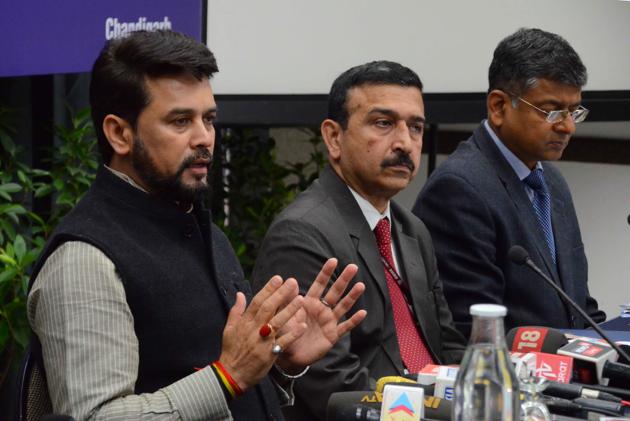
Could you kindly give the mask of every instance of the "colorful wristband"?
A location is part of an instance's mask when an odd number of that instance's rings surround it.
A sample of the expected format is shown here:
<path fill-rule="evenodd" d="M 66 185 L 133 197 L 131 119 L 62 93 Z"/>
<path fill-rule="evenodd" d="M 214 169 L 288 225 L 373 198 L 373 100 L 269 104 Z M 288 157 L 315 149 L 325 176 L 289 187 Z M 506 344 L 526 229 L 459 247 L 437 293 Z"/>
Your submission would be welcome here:
<path fill-rule="evenodd" d="M 230 401 L 234 399 L 234 397 L 231 393 L 229 388 L 226 385 L 222 379 L 222 377 L 220 373 L 216 367 L 212 364 L 211 363 L 210 367 L 218 381 L 222 391 L 226 400 L 226 401 Z"/>
<path fill-rule="evenodd" d="M 217 360 L 212 363 L 211 365 L 219 380 L 222 386 L 228 393 L 230 398 L 234 399 L 235 398 L 242 395 L 243 391 L 235 381 L 230 375 L 223 365 Z"/>

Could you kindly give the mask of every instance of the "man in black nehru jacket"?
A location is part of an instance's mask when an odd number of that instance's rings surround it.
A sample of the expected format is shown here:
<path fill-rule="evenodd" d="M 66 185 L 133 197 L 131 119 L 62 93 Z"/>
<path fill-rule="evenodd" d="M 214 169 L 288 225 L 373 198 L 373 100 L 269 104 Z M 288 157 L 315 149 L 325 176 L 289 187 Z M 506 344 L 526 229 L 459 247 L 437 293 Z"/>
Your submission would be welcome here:
<path fill-rule="evenodd" d="M 337 265 L 334 258 L 326 262 L 306 296 L 299 296 L 297 281 L 273 276 L 254 298 L 235 255 L 225 236 L 213 223 L 200 198 L 209 188 L 208 177 L 215 137 L 213 125 L 217 111 L 209 79 L 218 70 L 213 54 L 202 44 L 175 31 L 139 32 L 108 43 L 94 63 L 90 92 L 92 115 L 104 164 L 90 190 L 53 233 L 34 272 L 28 302 L 28 317 L 36 337 L 36 358 L 42 358 L 55 413 L 70 414 L 79 420 L 178 419 L 246 420 L 281 419 L 280 402 L 291 402 L 290 382 L 366 316 L 363 310 L 338 323 L 365 288 L 358 283 L 344 296 L 344 292 L 357 267 L 349 266 L 326 293 L 322 293 Z M 340 302 L 333 312 L 319 300 Z"/>
<path fill-rule="evenodd" d="M 524 266 L 518 266 L 509 260 L 508 251 L 514 244 L 526 248 L 535 263 L 596 321 L 601 322 L 605 317 L 587 290 L 587 263 L 578 223 L 569 188 L 561 173 L 549 161 L 559 160 L 577 125 L 586 118 L 588 110 L 581 106 L 581 91 L 587 80 L 586 70 L 578 55 L 564 39 L 557 35 L 537 29 L 522 29 L 500 41 L 489 69 L 489 89 L 487 97 L 487 118 L 429 178 L 412 209 L 426 224 L 434 240 L 440 275 L 444 285 L 444 291 L 458 329 L 468 337 L 471 328 L 470 305 L 477 303 L 497 303 L 507 306 L 506 329 L 526 325 L 539 325 L 562 328 L 581 328 L 585 325 L 562 300 L 556 291 Z"/>

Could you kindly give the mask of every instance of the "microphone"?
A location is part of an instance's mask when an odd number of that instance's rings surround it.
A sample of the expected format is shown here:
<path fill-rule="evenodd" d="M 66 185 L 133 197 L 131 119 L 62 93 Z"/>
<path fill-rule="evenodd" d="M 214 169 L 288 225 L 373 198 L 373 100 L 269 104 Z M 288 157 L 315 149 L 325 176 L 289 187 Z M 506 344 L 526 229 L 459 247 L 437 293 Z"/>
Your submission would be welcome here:
<path fill-rule="evenodd" d="M 546 281 L 548 285 L 555 289 L 565 302 L 578 312 L 582 317 L 605 341 L 609 343 L 618 354 L 627 360 L 630 360 L 627 354 L 605 334 L 603 330 L 588 316 L 585 311 L 571 299 L 559 286 L 537 267 L 530 257 L 527 251 L 522 247 L 518 245 L 513 245 L 508 252 L 508 258 L 513 262 L 519 265 L 526 265 Z"/>
<path fill-rule="evenodd" d="M 616 359 L 615 351 L 609 346 L 602 342 L 595 343 L 591 340 L 583 339 L 578 338 L 566 345 L 558 349 L 557 354 L 566 355 L 574 358 L 575 364 L 575 370 L 582 383 L 597 383 L 608 384 L 604 378 L 609 378 L 610 366 L 611 362 Z M 612 375 L 617 374 L 613 370 Z"/>
<path fill-rule="evenodd" d="M 598 399 L 613 402 L 621 403 L 622 399 L 609 393 L 588 388 L 584 386 L 576 384 L 568 384 L 551 381 L 547 381 L 543 394 L 566 399 L 572 399 L 584 397 L 585 398 Z"/>
<path fill-rule="evenodd" d="M 622 403 L 619 403 L 586 398 L 578 398 L 570 400 L 554 397 L 544 397 L 543 401 L 550 411 L 555 413 L 582 416 L 584 412 L 593 412 L 605 415 L 614 416 L 624 416 L 630 413 L 630 408 L 625 407 Z"/>
<path fill-rule="evenodd" d="M 414 387 L 410 385 L 398 384 L 389 384 L 384 387 L 382 396 L 381 415 L 381 421 L 395 421 L 399 419 L 417 420 L 424 417 L 424 390 L 420 387 Z"/>
<path fill-rule="evenodd" d="M 454 391 L 455 383 L 459 369 L 459 367 L 447 367 L 442 366 L 439 370 L 436 379 L 435 387 L 435 391 L 434 395 L 441 398 L 449 400 L 453 400 L 454 396 Z"/>
<path fill-rule="evenodd" d="M 537 362 L 537 356 L 535 353 L 531 353 L 509 352 L 511 361 L 514 365 L 514 369 L 519 379 L 526 378 L 533 376 L 536 376 Z"/>
<path fill-rule="evenodd" d="M 385 376 L 378 379 L 376 385 L 375 393 L 383 393 L 385 386 L 389 384 L 401 385 L 414 387 L 423 389 L 426 395 L 434 395 L 435 388 L 435 384 L 427 385 L 421 384 L 414 380 L 401 376 Z"/>
<path fill-rule="evenodd" d="M 592 338 L 577 339 L 568 344 L 565 335 L 555 329 L 532 326 L 513 328 L 506 337 L 506 343 L 511 350 L 522 349 L 539 349 L 544 352 L 532 352 L 525 355 L 535 355 L 536 359 L 535 363 L 537 376 L 564 383 L 569 383 L 572 368 L 576 375 L 576 379 L 582 383 L 603 383 L 608 379 L 612 381 L 612 385 L 625 385 L 630 384 L 630 366 L 613 361 L 615 354 L 608 344 L 601 342 L 593 342 Z M 519 356 L 513 356 L 511 360 L 518 360 L 524 358 Z"/>
<path fill-rule="evenodd" d="M 366 406 L 380 411 L 380 405 L 382 398 L 381 394 L 377 395 L 374 391 L 352 391 L 348 392 L 336 392 L 331 394 L 327 406 L 327 420 L 335 420 L 338 414 L 347 409 L 345 408 L 351 408 L 356 405 Z"/>
<path fill-rule="evenodd" d="M 621 388 L 608 386 L 598 385 L 587 385 L 579 383 L 574 383 L 575 385 L 586 387 L 592 390 L 595 390 L 609 394 L 619 397 L 624 400 L 630 401 L 630 390 Z"/>
<path fill-rule="evenodd" d="M 516 327 L 510 330 L 506 336 L 506 343 L 510 346 L 510 350 L 514 352 L 533 352 L 554 353 L 561 347 L 568 343 L 566 336 L 557 330 L 538 326 L 526 326 L 524 327 Z"/>
<path fill-rule="evenodd" d="M 513 362 L 522 370 L 530 371 L 530 364 L 534 366 L 534 372 L 536 376 L 559 382 L 566 383 L 570 382 L 572 370 L 574 365 L 573 358 L 563 355 L 556 355 L 559 348 L 567 344 L 567 339 L 564 334 L 557 330 L 543 327 L 531 326 L 512 328 L 506 337 L 506 343 L 513 353 L 511 356 Z M 516 350 L 532 350 L 523 356 L 519 355 Z"/>
<path fill-rule="evenodd" d="M 346 408 L 341 408 L 335 415 L 334 413 L 334 418 L 327 418 L 328 420 L 333 421 L 380 421 L 380 410 L 363 405 L 353 405 L 352 407 Z"/>
<path fill-rule="evenodd" d="M 425 416 L 427 418 L 438 420 L 451 420 L 452 406 L 452 401 L 451 401 L 433 396 L 425 396 L 424 402 Z"/>
<path fill-rule="evenodd" d="M 625 407 L 622 403 L 613 402 L 596 399 L 585 398 L 583 397 L 574 399 L 573 402 L 580 405 L 584 408 L 589 411 L 601 413 L 606 415 L 619 416 L 624 416 L 630 414 L 630 408 Z"/>
<path fill-rule="evenodd" d="M 420 371 L 417 375 L 416 379 L 418 383 L 426 385 L 430 385 L 435 384 L 438 372 L 441 366 L 439 365 L 429 364 L 422 369 Z"/>
<path fill-rule="evenodd" d="M 338 392 L 332 393 L 329 399 L 327 407 L 327 420 L 335 420 L 338 413 L 355 405 L 361 405 L 378 410 L 380 415 L 380 408 L 382 400 L 382 394 L 371 391 L 351 391 L 347 392 Z M 425 396 L 424 401 L 424 417 L 429 419 L 442 420 L 451 420 L 452 402 L 447 400 L 432 396 Z"/>

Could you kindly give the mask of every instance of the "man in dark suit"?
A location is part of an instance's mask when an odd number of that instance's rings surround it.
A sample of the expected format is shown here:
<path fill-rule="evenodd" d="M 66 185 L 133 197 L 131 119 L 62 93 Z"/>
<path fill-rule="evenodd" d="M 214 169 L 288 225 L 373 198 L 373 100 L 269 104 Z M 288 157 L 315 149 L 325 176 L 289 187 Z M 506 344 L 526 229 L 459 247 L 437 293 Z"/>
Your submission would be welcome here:
<path fill-rule="evenodd" d="M 358 266 L 357 278 L 366 284 L 366 292 L 356 305 L 369 311 L 366 320 L 349 335 L 344 338 L 295 385 L 296 402 L 294 408 L 285 411 L 286 418 L 298 420 L 324 419 L 327 401 L 332 392 L 373 389 L 377 378 L 388 375 L 400 375 L 407 371 L 416 372 L 427 363 L 459 363 L 464 347 L 463 337 L 456 331 L 442 291 L 430 236 L 420 220 L 390 199 L 407 186 L 418 170 L 425 117 L 421 81 L 414 72 L 396 63 L 382 61 L 369 63 L 349 69 L 337 78 L 330 92 L 327 119 L 321 124 L 321 132 L 328 151 L 330 165 L 323 170 L 317 180 L 277 217 L 267 233 L 254 270 L 255 289 L 261 287 L 270 273 L 296 277 L 302 290 L 309 289 L 309 282 L 323 262 L 334 255 L 342 265 L 353 263 Z M 329 302 L 334 309 L 337 302 Z"/>
<path fill-rule="evenodd" d="M 558 294 L 528 268 L 513 263 L 506 257 L 511 246 L 520 244 L 529 252 L 534 262 L 543 270 L 596 321 L 603 321 L 606 315 L 598 310 L 596 301 L 590 297 L 587 286 L 587 264 L 577 219 L 569 188 L 559 171 L 547 161 L 559 160 L 578 123 L 584 120 L 589 111 L 581 106 L 581 88 L 586 82 L 586 69 L 572 47 L 560 36 L 536 29 L 522 29 L 502 40 L 496 49 L 489 72 L 488 117 L 430 177 L 419 196 L 413 210 L 426 224 L 435 242 L 439 268 L 446 296 L 458 329 L 465 335 L 470 335 L 471 322 L 469 306 L 476 303 L 498 303 L 507 306 L 506 328 L 525 325 L 541 325 L 562 328 L 580 328 L 585 325 L 563 302 Z"/>

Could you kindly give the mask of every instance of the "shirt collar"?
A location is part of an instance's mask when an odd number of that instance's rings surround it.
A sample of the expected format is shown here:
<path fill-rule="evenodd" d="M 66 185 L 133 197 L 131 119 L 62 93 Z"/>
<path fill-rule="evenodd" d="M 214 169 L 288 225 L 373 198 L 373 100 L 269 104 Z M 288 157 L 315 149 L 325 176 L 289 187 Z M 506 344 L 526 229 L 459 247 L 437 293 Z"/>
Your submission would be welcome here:
<path fill-rule="evenodd" d="M 123 180 L 130 184 L 134 187 L 146 193 L 148 193 L 145 189 L 135 182 L 131 177 L 124 173 L 119 171 L 112 168 L 107 165 L 104 165 L 109 171 Z"/>
<path fill-rule="evenodd" d="M 483 121 L 483 125 L 493 141 L 504 157 L 506 159 L 521 181 L 531 174 L 531 170 L 508 148 L 505 145 L 498 137 L 489 124 L 487 119 Z M 543 169 L 540 160 L 536 164 L 536 168 Z"/>
<path fill-rule="evenodd" d="M 112 168 L 107 165 L 104 165 L 106 169 L 129 184 L 145 193 L 149 194 L 149 192 L 147 191 L 132 179 L 131 177 L 124 173 L 119 171 Z M 189 209 L 184 212 L 187 213 L 191 213 L 193 210 L 194 206 L 195 205 L 191 204 Z"/>
<path fill-rule="evenodd" d="M 357 202 L 371 230 L 373 231 L 380 220 L 385 217 L 389 218 L 391 228 L 390 202 L 388 200 L 386 210 L 382 214 L 367 200 L 349 186 L 348 187 Z"/>

